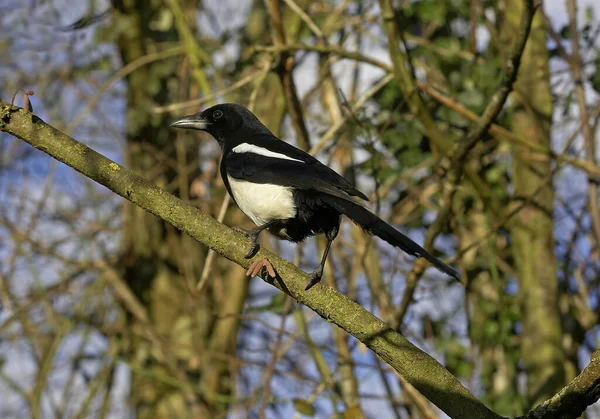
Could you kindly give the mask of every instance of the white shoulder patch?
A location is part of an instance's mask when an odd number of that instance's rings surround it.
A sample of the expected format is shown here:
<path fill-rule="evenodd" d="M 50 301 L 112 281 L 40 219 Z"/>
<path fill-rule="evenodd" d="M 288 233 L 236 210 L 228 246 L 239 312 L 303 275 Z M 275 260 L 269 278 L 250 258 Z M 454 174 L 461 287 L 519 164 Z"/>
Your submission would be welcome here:
<path fill-rule="evenodd" d="M 241 143 L 232 149 L 232 152 L 237 153 L 245 153 L 245 152 L 257 154 L 264 156 L 271 157 L 305 163 L 301 160 L 292 158 L 284 154 L 271 151 L 263 147 L 258 146 L 247 143 Z"/>

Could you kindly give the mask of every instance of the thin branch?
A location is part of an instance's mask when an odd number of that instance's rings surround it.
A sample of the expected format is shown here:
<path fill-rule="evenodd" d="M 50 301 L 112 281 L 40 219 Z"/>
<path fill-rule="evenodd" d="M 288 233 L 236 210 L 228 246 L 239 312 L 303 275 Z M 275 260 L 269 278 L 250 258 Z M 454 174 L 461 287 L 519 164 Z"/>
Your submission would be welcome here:
<path fill-rule="evenodd" d="M 194 77 L 204 95 L 209 95 L 211 91 L 210 85 L 203 67 L 203 62 L 210 62 L 210 58 L 206 52 L 202 50 L 192 31 L 189 27 L 184 12 L 181 7 L 178 0 L 166 0 L 167 3 L 173 15 L 176 28 L 181 39 L 187 56 L 190 62 Z"/>
<path fill-rule="evenodd" d="M 533 19 L 537 8 L 534 4 L 534 0 L 526 0 L 524 3 L 524 8 L 518 32 L 510 54 L 504 65 L 502 79 L 500 83 L 481 116 L 462 141 L 454 153 L 453 158 L 457 167 L 464 167 L 462 163 L 469 151 L 473 148 L 480 138 L 490 127 L 494 120 L 502 109 L 517 77 L 522 55 L 529 35 Z"/>
<path fill-rule="evenodd" d="M 263 378 L 264 385 L 261 403 L 258 414 L 260 419 L 266 419 L 266 409 L 269 403 L 269 399 L 271 395 L 271 379 L 275 370 L 275 366 L 284 354 L 285 350 L 285 346 L 283 344 L 283 335 L 285 331 L 286 321 L 289 313 L 293 305 L 293 299 L 288 296 L 285 300 L 283 311 L 281 316 L 280 325 L 277 334 L 276 339 L 271 351 L 272 355 L 264 373 Z"/>
<path fill-rule="evenodd" d="M 142 67 L 153 62 L 174 57 L 182 54 L 184 51 L 183 47 L 179 46 L 154 53 L 148 54 L 138 58 L 124 66 L 112 75 L 106 82 L 101 85 L 93 99 L 87 104 L 85 108 L 78 113 L 69 124 L 65 130 L 67 132 L 73 131 L 75 127 L 79 125 L 84 118 L 93 111 L 96 105 L 102 100 L 104 93 L 114 85 L 118 81 Z"/>
<path fill-rule="evenodd" d="M 295 61 L 294 56 L 282 51 L 280 57 L 279 64 L 276 71 L 281 80 L 289 112 L 298 137 L 299 146 L 306 151 L 310 149 L 310 137 L 304 120 L 302 108 L 298 96 L 293 76 L 293 70 Z M 275 46 L 284 47 L 286 43 L 285 35 L 279 2 L 278 0 L 265 0 L 271 19 Z"/>
<path fill-rule="evenodd" d="M 582 72 L 582 62 L 579 44 L 579 38 L 577 22 L 577 6 L 575 0 L 568 0 L 567 7 L 570 21 L 569 25 L 572 48 L 572 54 L 568 62 L 573 74 L 575 88 L 580 115 L 582 132 L 584 139 L 587 161 L 595 165 L 595 141 L 594 134 L 591 128 Z M 594 234 L 598 245 L 600 245 L 600 213 L 598 203 L 599 196 L 598 191 L 598 186 L 591 182 L 588 186 L 588 193 L 590 212 Z"/>
<path fill-rule="evenodd" d="M 287 6 L 294 11 L 307 26 L 320 40 L 324 40 L 325 38 L 323 34 L 316 24 L 302 9 L 299 5 L 292 0 L 284 0 Z"/>
<path fill-rule="evenodd" d="M 233 83 L 229 86 L 223 89 L 211 93 L 207 95 L 203 95 L 201 98 L 193 99 L 178 103 L 176 103 L 164 106 L 155 107 L 153 110 L 154 113 L 160 113 L 171 112 L 192 107 L 198 107 L 203 105 L 212 101 L 220 96 L 223 96 L 233 92 L 258 79 L 263 75 L 265 69 L 260 69 Z"/>

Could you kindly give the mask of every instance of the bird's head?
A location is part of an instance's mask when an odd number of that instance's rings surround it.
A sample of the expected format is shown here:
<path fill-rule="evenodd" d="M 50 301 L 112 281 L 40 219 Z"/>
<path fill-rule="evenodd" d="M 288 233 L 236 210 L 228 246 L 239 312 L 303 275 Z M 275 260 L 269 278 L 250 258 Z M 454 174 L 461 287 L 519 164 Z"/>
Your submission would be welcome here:
<path fill-rule="evenodd" d="M 171 123 L 170 126 L 175 128 L 201 130 L 209 133 L 218 141 L 221 146 L 226 143 L 248 135 L 270 132 L 258 119 L 252 112 L 245 107 L 238 104 L 225 103 L 213 106 L 201 112 L 192 115 L 186 116 Z"/>

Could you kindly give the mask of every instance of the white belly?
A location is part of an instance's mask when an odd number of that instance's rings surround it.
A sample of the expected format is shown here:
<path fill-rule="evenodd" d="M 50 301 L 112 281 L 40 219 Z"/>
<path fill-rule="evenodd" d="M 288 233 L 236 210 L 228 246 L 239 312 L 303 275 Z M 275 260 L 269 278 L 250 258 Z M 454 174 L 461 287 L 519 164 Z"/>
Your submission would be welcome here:
<path fill-rule="evenodd" d="M 236 179 L 228 176 L 229 183 L 234 199 L 241 210 L 258 226 L 262 225 L 274 219 L 283 219 L 294 218 L 296 215 L 296 209 L 294 203 L 293 194 L 291 188 L 270 184 L 258 184 Z"/>

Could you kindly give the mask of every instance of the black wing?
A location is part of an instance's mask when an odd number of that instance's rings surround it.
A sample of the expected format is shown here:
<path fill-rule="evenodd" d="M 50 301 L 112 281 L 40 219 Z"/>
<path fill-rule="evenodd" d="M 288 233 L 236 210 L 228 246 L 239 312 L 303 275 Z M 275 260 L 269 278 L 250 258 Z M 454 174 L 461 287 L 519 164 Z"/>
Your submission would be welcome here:
<path fill-rule="evenodd" d="M 349 200 L 349 196 L 356 196 L 366 200 L 369 200 L 363 193 L 356 189 L 343 177 L 308 154 L 280 140 L 274 139 L 275 147 L 272 143 L 267 145 L 270 151 L 277 152 L 301 161 L 297 161 L 267 156 L 249 152 L 239 153 L 231 152 L 227 154 L 222 163 L 223 168 L 229 176 L 238 179 L 245 180 L 255 183 L 268 183 L 308 190 L 314 190 Z"/>

